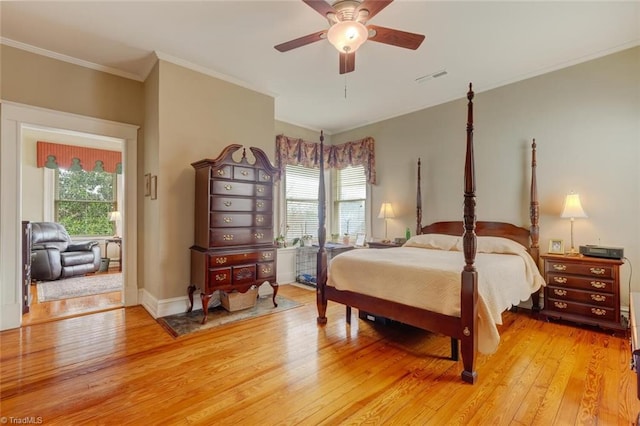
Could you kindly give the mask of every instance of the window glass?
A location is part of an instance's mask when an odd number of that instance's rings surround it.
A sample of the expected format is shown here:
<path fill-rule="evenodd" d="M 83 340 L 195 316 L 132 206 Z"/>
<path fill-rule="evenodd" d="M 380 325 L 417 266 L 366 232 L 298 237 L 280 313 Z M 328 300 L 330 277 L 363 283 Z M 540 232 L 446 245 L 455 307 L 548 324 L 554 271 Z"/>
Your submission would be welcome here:
<path fill-rule="evenodd" d="M 116 210 L 116 175 L 111 173 L 79 170 L 74 171 L 59 169 L 56 173 L 55 186 L 54 213 L 55 221 L 64 225 L 70 235 L 77 236 L 97 236 L 112 235 L 114 231 L 114 225 L 109 219 L 109 213 Z"/>
<path fill-rule="evenodd" d="M 285 173 L 285 193 L 286 215 L 286 239 L 291 240 L 297 238 L 301 238 L 305 235 L 310 235 L 314 238 L 317 238 L 318 228 L 318 192 L 319 170 L 314 168 L 309 168 L 297 165 L 287 165 Z"/>
<path fill-rule="evenodd" d="M 336 171 L 336 186 L 335 190 L 336 198 L 334 201 L 334 217 L 337 221 L 335 229 L 337 229 L 340 235 L 355 235 L 358 233 L 364 233 L 366 229 L 365 211 L 366 191 L 366 178 L 363 166 L 355 166 Z"/>

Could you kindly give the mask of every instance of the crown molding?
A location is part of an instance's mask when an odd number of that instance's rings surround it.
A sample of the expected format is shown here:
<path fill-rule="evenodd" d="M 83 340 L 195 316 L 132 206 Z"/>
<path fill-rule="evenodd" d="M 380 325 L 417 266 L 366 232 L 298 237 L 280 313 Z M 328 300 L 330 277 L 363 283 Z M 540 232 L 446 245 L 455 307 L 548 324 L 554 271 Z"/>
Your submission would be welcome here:
<path fill-rule="evenodd" d="M 31 45 L 6 38 L 0 36 L 0 43 L 5 45 L 30 52 L 36 54 L 54 59 L 95 70 L 111 74 L 133 80 L 143 82 L 145 78 L 139 75 L 123 71 L 118 69 L 97 64 L 48 50 Z"/>

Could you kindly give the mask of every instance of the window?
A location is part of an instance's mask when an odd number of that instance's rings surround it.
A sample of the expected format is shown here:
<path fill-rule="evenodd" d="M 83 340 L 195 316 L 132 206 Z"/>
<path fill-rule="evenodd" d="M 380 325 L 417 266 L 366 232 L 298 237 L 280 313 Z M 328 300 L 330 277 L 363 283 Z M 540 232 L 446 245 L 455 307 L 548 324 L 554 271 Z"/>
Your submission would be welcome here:
<path fill-rule="evenodd" d="M 297 165 L 286 165 L 285 188 L 286 218 L 287 229 L 287 239 L 301 238 L 304 235 L 311 235 L 317 238 L 318 224 L 318 192 L 319 170 L 314 168 L 309 168 Z"/>
<path fill-rule="evenodd" d="M 54 220 L 64 225 L 70 235 L 79 236 L 97 236 L 110 235 L 114 233 L 113 225 L 109 220 L 109 212 L 116 210 L 116 175 L 112 173 L 79 170 L 75 171 L 57 169 L 55 175 Z"/>
<path fill-rule="evenodd" d="M 335 195 L 333 216 L 337 221 L 334 228 L 342 235 L 355 235 L 358 233 L 364 233 L 366 229 L 365 203 L 366 199 L 366 178 L 363 166 L 354 166 L 336 171 L 335 188 Z"/>

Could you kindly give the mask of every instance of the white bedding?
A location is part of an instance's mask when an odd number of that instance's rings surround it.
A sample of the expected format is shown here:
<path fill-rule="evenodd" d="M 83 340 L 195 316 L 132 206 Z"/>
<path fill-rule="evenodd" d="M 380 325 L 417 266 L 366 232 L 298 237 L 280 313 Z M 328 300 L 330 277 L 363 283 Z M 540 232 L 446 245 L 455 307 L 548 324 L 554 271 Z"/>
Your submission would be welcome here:
<path fill-rule="evenodd" d="M 434 234 L 413 236 L 403 247 L 386 249 L 354 250 L 343 253 L 333 258 L 329 264 L 327 284 L 339 290 L 347 290 L 452 316 L 460 317 L 460 298 L 461 272 L 464 265 L 464 256 L 462 252 L 461 238 Z M 487 354 L 495 352 L 500 340 L 497 325 L 502 323 L 501 314 L 507 309 L 527 299 L 545 283 L 536 264 L 523 246 L 510 240 L 496 237 L 478 237 L 478 247 L 475 265 L 478 272 L 478 351 Z"/>

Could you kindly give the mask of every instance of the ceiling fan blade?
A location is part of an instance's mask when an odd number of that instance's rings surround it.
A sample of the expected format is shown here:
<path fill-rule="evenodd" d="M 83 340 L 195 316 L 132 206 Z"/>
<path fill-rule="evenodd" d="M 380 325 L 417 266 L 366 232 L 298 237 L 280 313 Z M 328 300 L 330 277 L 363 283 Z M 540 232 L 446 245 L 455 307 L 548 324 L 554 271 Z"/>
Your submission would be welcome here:
<path fill-rule="evenodd" d="M 339 63 L 340 74 L 343 74 L 355 71 L 355 52 L 351 53 L 340 53 L 340 65 Z"/>
<path fill-rule="evenodd" d="M 296 48 L 310 44 L 314 42 L 322 40 L 326 38 L 326 30 L 311 34 L 274 46 L 275 49 L 281 52 L 285 52 Z"/>
<path fill-rule="evenodd" d="M 323 0 L 304 0 L 302 1 L 315 10 L 324 17 L 329 13 L 336 13 L 335 9 L 329 4 Z"/>
<path fill-rule="evenodd" d="M 394 0 L 365 0 L 357 7 L 355 11 L 354 16 L 358 16 L 358 13 L 362 10 L 368 10 L 369 14 L 368 13 L 367 20 L 372 18 L 392 2 Z"/>
<path fill-rule="evenodd" d="M 420 46 L 425 37 L 424 35 L 397 30 L 373 25 L 366 25 L 370 32 L 370 35 L 368 39 L 377 42 L 410 49 L 415 50 Z M 375 34 L 371 35 L 372 31 Z"/>

